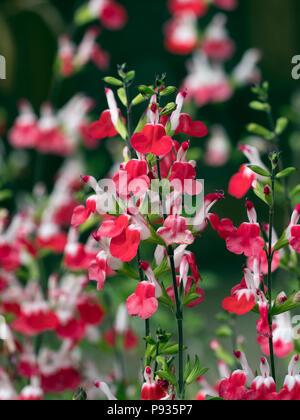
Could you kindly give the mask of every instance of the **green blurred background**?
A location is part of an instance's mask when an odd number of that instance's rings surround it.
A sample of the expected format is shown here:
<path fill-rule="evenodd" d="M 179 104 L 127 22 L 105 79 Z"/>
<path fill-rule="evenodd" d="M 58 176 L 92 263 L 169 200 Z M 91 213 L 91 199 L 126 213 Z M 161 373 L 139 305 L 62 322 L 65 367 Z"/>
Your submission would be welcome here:
<path fill-rule="evenodd" d="M 97 101 L 95 117 L 106 107 L 102 80 L 103 74 L 91 64 L 81 73 L 58 85 L 53 86 L 53 69 L 56 52 L 58 35 L 71 30 L 78 42 L 81 38 L 85 28 L 73 29 L 72 20 L 74 10 L 84 2 L 77 0 L 0 0 L 0 53 L 7 59 L 7 80 L 0 82 L 0 105 L 7 113 L 7 126 L 11 126 L 17 114 L 16 103 L 21 98 L 27 98 L 34 106 L 37 111 L 42 103 L 50 99 L 56 107 L 62 106 L 74 93 L 83 92 Z M 299 87 L 299 83 L 291 78 L 291 57 L 300 53 L 300 33 L 299 28 L 300 0 L 240 0 L 238 10 L 229 13 L 228 29 L 237 46 L 236 56 L 230 63 L 230 68 L 237 63 L 246 49 L 253 46 L 263 51 L 261 66 L 263 78 L 270 81 L 272 101 L 277 112 L 286 104 L 290 103 L 291 96 Z M 170 18 L 165 0 L 119 0 L 128 10 L 129 21 L 123 30 L 114 32 L 104 30 L 100 37 L 101 46 L 112 54 L 110 73 L 114 72 L 116 65 L 125 62 L 138 73 L 136 84 L 145 83 L 151 84 L 156 73 L 167 72 L 169 84 L 179 86 L 186 73 L 185 65 L 187 57 L 171 55 L 163 48 L 163 25 Z M 194 248 L 205 281 L 204 288 L 207 292 L 207 300 L 188 321 L 195 334 L 195 347 L 197 347 L 197 333 L 210 331 L 218 325 L 213 314 L 221 308 L 222 298 L 229 294 L 230 288 L 241 280 L 241 270 L 245 259 L 232 255 L 225 250 L 224 242 L 208 229 Z M 209 124 L 222 123 L 228 132 L 232 144 L 236 145 L 245 133 L 245 125 L 258 116 L 247 107 L 252 96 L 248 88 L 236 93 L 233 99 L 225 105 L 208 106 L 198 111 L 198 117 Z M 205 178 L 207 192 L 226 190 L 230 176 L 236 171 L 243 159 L 239 154 L 224 168 L 216 169 L 199 166 L 199 178 Z M 111 163 L 103 143 L 96 152 L 85 152 L 90 170 L 98 177 L 105 175 Z M 245 219 L 244 202 L 228 198 L 217 206 L 219 215 L 233 218 L 236 224 Z M 254 349 L 251 339 L 255 338 L 255 315 L 239 319 L 237 330 L 242 334 L 247 333 L 250 347 Z M 61 159 L 47 156 L 44 160 L 47 164 L 42 177 L 51 186 L 55 170 L 61 163 Z M 32 187 L 35 162 L 13 186 L 15 192 Z M 286 280 L 284 276 L 278 276 L 277 289 L 284 289 Z M 284 146 L 284 159 L 290 163 L 292 156 L 288 146 Z M 30 159 L 34 162 L 42 158 L 32 152 Z M 202 21 L 204 25 L 211 20 L 211 12 Z M 251 358 L 257 362 L 258 347 Z M 278 224 L 280 228 L 282 219 L 279 213 Z M 201 348 L 199 352 L 205 353 L 209 349 Z M 203 320 L 203 312 L 207 318 Z"/>

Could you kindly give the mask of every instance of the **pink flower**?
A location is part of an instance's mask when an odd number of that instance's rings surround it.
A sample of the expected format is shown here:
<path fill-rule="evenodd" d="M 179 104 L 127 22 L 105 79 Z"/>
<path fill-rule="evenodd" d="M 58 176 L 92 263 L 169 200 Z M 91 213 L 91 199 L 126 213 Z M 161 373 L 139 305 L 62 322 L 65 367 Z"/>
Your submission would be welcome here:
<path fill-rule="evenodd" d="M 297 224 L 299 220 L 300 216 L 300 204 L 298 204 L 295 208 L 293 213 L 291 219 L 289 226 L 287 230 L 286 237 L 289 239 L 290 245 L 297 253 L 300 253 L 300 226 L 298 225 Z"/>
<path fill-rule="evenodd" d="M 260 255 L 260 259 L 261 269 L 263 274 L 268 274 L 268 262 L 267 255 L 265 250 L 262 250 Z M 273 256 L 272 265 L 272 272 L 276 271 L 279 266 L 280 262 L 280 255 L 279 251 L 275 251 Z M 251 269 L 253 269 L 253 264 L 255 257 L 252 256 L 247 259 L 247 266 Z"/>
<path fill-rule="evenodd" d="M 100 19 L 104 27 L 111 30 L 118 30 L 122 29 L 127 22 L 128 18 L 127 13 L 124 7 L 113 0 L 110 0 L 105 2 L 103 7 L 100 12 Z"/>
<path fill-rule="evenodd" d="M 123 165 L 121 165 L 125 167 L 119 171 L 114 175 L 113 180 L 116 186 L 119 195 L 126 198 L 132 194 L 136 196 L 140 196 L 146 193 L 148 189 L 150 184 L 150 180 L 148 176 L 148 166 L 146 161 L 141 161 L 133 159 Z"/>
<path fill-rule="evenodd" d="M 166 399 L 167 395 L 160 383 L 154 380 L 154 375 L 152 370 L 149 366 L 147 367 L 146 367 L 144 372 L 145 382 L 142 387 L 141 394 L 141 400 L 150 400 L 152 401 Z"/>
<path fill-rule="evenodd" d="M 247 206 L 249 219 L 250 223 L 244 223 L 240 226 L 236 232 L 226 238 L 226 244 L 229 251 L 235 254 L 239 255 L 243 254 L 248 257 L 256 257 L 260 256 L 265 244 L 264 240 L 261 236 L 260 226 L 257 222 L 257 217 L 254 206 L 249 200 L 246 204 Z"/>
<path fill-rule="evenodd" d="M 236 371 L 231 374 L 230 378 L 222 380 L 219 386 L 219 394 L 221 398 L 231 401 L 244 399 L 247 392 L 246 386 L 246 374 L 242 371 Z"/>
<path fill-rule="evenodd" d="M 286 376 L 283 389 L 279 392 L 278 399 L 283 401 L 300 400 L 300 375 L 299 360 L 299 356 L 295 355 L 292 359 L 290 363 L 288 371 L 288 375 Z"/>
<path fill-rule="evenodd" d="M 141 133 L 136 133 L 132 136 L 131 140 L 131 144 L 134 149 L 138 152 L 144 154 L 152 153 L 158 156 L 163 156 L 170 152 L 173 146 L 173 140 L 168 136 L 166 134 L 165 128 L 159 124 L 156 125 L 152 124 L 146 124 L 143 129 Z"/>
<path fill-rule="evenodd" d="M 182 55 L 186 55 L 192 53 L 196 48 L 198 44 L 197 22 L 196 18 L 194 14 L 185 14 L 183 15 L 177 15 L 170 21 L 165 25 L 165 46 L 167 50 L 174 54 Z"/>
<path fill-rule="evenodd" d="M 229 188 L 228 190 L 229 194 L 238 199 L 244 197 L 247 192 L 248 192 L 256 178 L 254 172 L 249 169 L 247 165 L 243 165 L 239 170 L 239 172 L 232 177 L 229 184 Z"/>
<path fill-rule="evenodd" d="M 142 319 L 148 319 L 157 311 L 158 307 L 158 302 L 155 296 L 155 285 L 149 282 L 143 281 L 137 287 L 135 293 L 130 296 L 127 300 L 127 308 L 129 315 L 134 316 L 138 316 Z"/>
<path fill-rule="evenodd" d="M 217 14 L 214 18 L 211 23 L 207 28 L 205 34 L 203 44 L 202 46 L 203 50 L 210 59 L 215 60 L 225 61 L 229 59 L 233 56 L 235 49 L 235 45 L 228 36 L 225 26 L 227 19 L 224 14 Z"/>
<path fill-rule="evenodd" d="M 254 270 L 253 274 L 249 269 L 244 269 L 244 277 L 240 285 L 233 288 L 231 293 L 231 297 L 224 299 L 223 303 L 223 307 L 226 311 L 240 315 L 246 314 L 252 310 L 256 304 L 257 296 L 257 290 L 260 286 L 261 280 L 259 268 L 259 262 L 256 260 L 254 264 Z"/>
<path fill-rule="evenodd" d="M 268 338 L 272 336 L 272 332 L 269 325 L 268 315 L 269 305 L 266 299 L 262 294 L 260 291 L 259 296 L 259 303 L 258 301 L 259 310 L 261 318 L 259 320 L 256 325 L 258 333 L 263 336 Z"/>
<path fill-rule="evenodd" d="M 109 137 L 113 137 L 117 136 L 118 133 L 115 128 L 112 122 L 110 110 L 105 110 L 101 115 L 99 121 L 93 122 L 89 128 L 89 134 L 92 138 L 97 139 L 103 139 Z"/>
<path fill-rule="evenodd" d="M 206 126 L 203 122 L 199 121 L 193 121 L 191 117 L 187 114 L 181 112 L 187 94 L 184 90 L 177 95 L 176 102 L 177 108 L 172 114 L 170 118 L 171 126 L 172 131 L 176 134 L 183 133 L 191 137 L 201 138 L 207 135 L 208 131 Z M 184 160 L 177 158 L 177 160 Z"/>
<path fill-rule="evenodd" d="M 230 219 L 224 219 L 220 220 L 218 216 L 215 214 L 210 214 L 209 216 L 209 220 L 213 229 L 216 230 L 221 238 L 226 240 L 229 237 L 236 233 L 237 230 Z"/>
<path fill-rule="evenodd" d="M 15 330 L 25 335 L 32 336 L 43 333 L 43 332 L 56 329 L 59 321 L 57 316 L 48 306 L 45 302 L 35 302 L 26 304 L 21 308 L 21 312 L 19 317 L 13 322 L 12 327 Z"/>
<path fill-rule="evenodd" d="M 190 195 L 197 195 L 201 193 L 203 188 L 201 183 L 195 180 L 196 176 L 196 172 L 194 167 L 190 163 L 176 162 L 172 166 L 171 173 L 169 179 L 171 185 L 175 190 L 182 194 L 186 193 Z"/>
<path fill-rule="evenodd" d="M 291 322 L 291 317 L 289 312 L 288 312 L 275 317 L 273 324 L 273 336 L 274 352 L 277 357 L 282 358 L 286 358 L 294 349 L 293 330 Z M 263 353 L 268 356 L 270 355 L 269 340 L 268 338 L 263 336 L 259 336 L 257 340 L 261 346 Z"/>
<path fill-rule="evenodd" d="M 38 140 L 39 131 L 37 119 L 31 106 L 26 100 L 22 100 L 19 104 L 19 110 L 20 114 L 16 120 L 11 130 L 9 131 L 8 136 L 10 142 L 13 147 L 18 148 L 35 148 Z"/>
<path fill-rule="evenodd" d="M 157 233 L 165 242 L 168 246 L 174 244 L 186 244 L 188 245 L 193 243 L 194 239 L 193 235 L 190 231 L 186 219 L 180 216 L 176 216 L 170 215 L 165 221 L 163 227 L 158 229 Z"/>
<path fill-rule="evenodd" d="M 247 395 L 246 400 L 251 400 L 268 401 L 277 399 L 277 394 L 276 385 L 274 379 L 270 375 L 270 368 L 268 363 L 266 359 L 262 357 L 260 368 L 261 372 L 261 376 L 257 376 L 254 380 L 251 385 L 251 389 Z"/>

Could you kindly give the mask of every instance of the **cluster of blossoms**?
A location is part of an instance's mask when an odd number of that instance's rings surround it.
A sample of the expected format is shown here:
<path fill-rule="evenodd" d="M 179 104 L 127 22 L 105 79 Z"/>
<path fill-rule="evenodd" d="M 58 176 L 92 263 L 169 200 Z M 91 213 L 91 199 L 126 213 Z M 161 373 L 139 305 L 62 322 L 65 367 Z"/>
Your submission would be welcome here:
<path fill-rule="evenodd" d="M 93 176 L 85 176 L 81 178 L 95 193 L 87 198 L 85 205 L 80 205 L 75 208 L 72 219 L 74 232 L 94 215 L 102 221 L 99 228 L 93 232 L 86 246 L 91 246 L 97 254 L 88 267 L 89 279 L 97 282 L 98 291 L 104 289 L 107 275 L 112 275 L 115 271 L 122 272 L 139 281 L 136 289 L 127 299 L 127 310 L 129 315 L 148 321 L 158 309 L 160 302 L 177 309 L 177 317 L 182 317 L 181 312 L 184 306 L 192 307 L 201 304 L 204 299 L 204 292 L 198 285 L 200 278 L 194 254 L 187 249 L 207 227 L 211 206 L 224 197 L 222 193 L 208 194 L 190 214 L 183 197 L 203 197 L 203 187 L 201 182 L 196 179 L 196 162 L 187 159 L 190 142 L 189 137 L 203 138 L 207 133 L 205 125 L 199 121 L 193 121 L 189 115 L 181 112 L 186 93 L 180 91 L 175 101 L 163 106 L 162 102 L 165 97 L 174 92 L 174 88 L 165 86 L 165 78 L 157 79 L 155 87 L 139 86 L 140 94 L 130 102 L 128 91 L 135 72 L 126 72 L 123 65 L 119 70 L 120 79 L 109 77 L 105 79 L 106 82 L 119 87 L 118 93 L 127 111 L 127 118 L 123 117 L 116 101 L 113 91 L 109 88 L 105 90 L 109 107 L 90 127 L 89 134 L 96 139 L 115 136 L 117 132 L 128 142 L 123 153 L 125 160 L 111 177 L 98 183 Z M 130 110 L 134 105 L 148 99 L 149 104 L 135 131 L 131 131 Z M 142 258 L 142 246 L 144 241 L 155 244 L 155 260 L 152 266 Z M 158 279 L 162 274 L 172 271 L 172 284 L 166 288 Z M 153 378 L 156 373 L 148 366 L 145 372 L 150 389 L 155 382 Z M 172 137 L 181 132 L 188 136 L 187 140 L 181 144 Z M 179 368 L 178 392 L 183 392 L 182 364 Z M 129 269 L 128 264 L 137 259 L 139 276 Z M 182 341 L 178 352 L 184 351 Z"/>
<path fill-rule="evenodd" d="M 120 168 L 112 177 L 112 188 L 109 199 L 118 203 L 119 207 L 124 209 L 118 217 L 104 210 L 104 204 L 109 195 L 92 176 L 86 176 L 81 179 L 94 190 L 95 195 L 88 197 L 85 206 L 81 205 L 74 210 L 72 223 L 75 228 L 84 223 L 93 212 L 102 217 L 103 221 L 100 227 L 92 236 L 100 248 L 96 258 L 89 267 L 89 278 L 97 282 L 99 291 L 103 289 L 106 276 L 111 271 L 121 269 L 124 263 L 130 262 L 137 256 L 141 241 L 149 240 L 158 244 L 155 253 L 157 267 L 161 265 L 166 256 L 166 247 L 174 245 L 179 246 L 174 250 L 176 271 L 180 273 L 177 279 L 178 285 L 183 281 L 185 293 L 189 292 L 194 282 L 198 283 L 200 277 L 195 262 L 195 256 L 185 248 L 193 243 L 197 234 L 207 227 L 205 216 L 212 204 L 222 198 L 222 194 L 214 194 L 206 196 L 204 207 L 191 221 L 190 227 L 186 218 L 180 213 L 182 194 L 195 194 L 202 191 L 202 186 L 196 179 L 195 162 L 185 160 L 189 145 L 187 141 L 181 145 L 170 137 L 176 133 L 183 132 L 193 137 L 203 137 L 206 133 L 206 127 L 200 122 L 193 122 L 189 116 L 180 112 L 185 94 L 179 93 L 176 100 L 177 108 L 169 117 L 161 117 L 156 94 L 151 97 L 150 102 L 143 125 L 130 139 L 130 145 L 136 153 L 137 158 L 127 158 Z M 147 279 L 139 284 L 134 294 L 128 298 L 127 305 L 129 314 L 134 316 L 139 315 L 143 320 L 151 317 L 158 308 L 158 299 L 162 294 L 162 289 L 148 263 L 138 261 Z M 103 112 L 99 121 L 92 124 L 90 128 L 90 135 L 99 138 L 114 135 L 120 125 L 124 128 L 120 112 L 111 89 L 105 89 L 110 109 Z M 170 193 L 164 200 L 169 203 L 170 213 L 166 218 L 158 192 L 153 189 L 153 180 L 168 180 L 170 184 Z M 149 208 L 159 211 L 151 215 L 151 209 L 144 214 L 144 204 L 149 199 Z M 198 288 L 199 298 L 198 304 L 203 300 L 203 291 Z M 166 292 L 174 299 L 174 292 L 171 286 Z M 155 227 L 149 219 L 153 216 L 157 218 Z M 126 148 L 124 155 L 128 156 L 129 149 Z M 192 272 L 192 277 L 188 276 L 190 267 Z M 164 88 L 158 94 L 163 96 Z"/>
<path fill-rule="evenodd" d="M 58 58 L 57 59 L 59 72 L 62 77 L 69 77 L 80 71 L 88 62 L 92 62 L 101 70 L 107 70 L 110 63 L 110 54 L 101 47 L 97 40 L 101 32 L 98 26 L 88 27 L 85 33 L 82 40 L 78 46 L 75 45 L 68 34 L 62 35 L 59 40 Z M 90 0 L 77 10 L 75 17 L 75 23 L 78 25 L 85 25 L 98 19 L 104 29 L 113 30 L 113 31 L 122 29 L 128 20 L 127 13 L 123 6 L 112 0 Z"/>
<path fill-rule="evenodd" d="M 78 148 L 81 141 L 83 141 L 87 147 L 95 147 L 95 142 L 88 136 L 88 130 L 89 122 L 87 114 L 94 106 L 93 101 L 84 95 L 78 94 L 71 99 L 66 105 L 56 112 L 50 103 L 46 103 L 42 106 L 39 119 L 30 104 L 25 100 L 20 101 L 19 106 L 19 115 L 16 119 L 13 126 L 8 134 L 8 139 L 13 147 L 19 149 L 36 149 L 39 153 L 46 154 L 52 154 L 64 157 L 74 154 Z"/>
<path fill-rule="evenodd" d="M 7 322 L 3 324 L 4 331 L 1 337 L 4 341 L 3 348 L 11 354 L 13 377 L 29 379 L 32 383 L 18 396 L 13 386 L 9 381 L 5 371 L 1 371 L 0 399 L 41 399 L 45 393 L 60 393 L 67 390 L 75 390 L 82 382 L 79 360 L 72 352 L 84 338 L 96 343 L 100 339 L 98 327 L 103 321 L 105 312 L 94 293 L 85 291 L 89 279 L 78 270 L 83 270 L 84 264 L 76 264 L 71 248 L 77 247 L 68 240 L 72 233 L 67 233 L 67 229 L 70 225 L 73 210 L 78 204 L 75 194 L 80 186 L 77 175 L 81 165 L 77 162 L 69 161 L 62 169 L 58 175 L 54 190 L 50 197 L 46 197 L 42 185 L 35 188 L 35 204 L 29 204 L 10 220 L 8 212 L 2 211 L 1 216 L 0 243 L 0 309 Z M 41 267 L 44 255 L 60 255 L 60 260 L 69 272 L 64 274 L 52 274 L 48 281 Z M 61 343 L 61 349 L 57 351 L 37 344 L 45 332 L 54 334 Z M 25 284 L 20 275 L 22 271 L 27 279 Z M 95 258 L 96 252 L 90 255 L 90 261 Z"/>
<path fill-rule="evenodd" d="M 260 74 L 256 66 L 260 58 L 260 52 L 254 49 L 247 51 L 239 64 L 228 74 L 225 68 L 225 63 L 233 57 L 235 50 L 235 43 L 231 40 L 225 27 L 227 20 L 226 14 L 220 13 L 216 14 L 205 30 L 198 30 L 198 20 L 207 14 L 211 4 L 221 9 L 228 11 L 235 9 L 237 5 L 237 1 L 201 1 L 169 0 L 168 5 L 173 18 L 165 26 L 165 44 L 167 49 L 174 54 L 193 55 L 188 64 L 188 74 L 183 83 L 183 87 L 188 90 L 188 99 L 193 99 L 197 107 L 213 103 L 226 102 L 231 98 L 236 88 L 258 81 Z"/>
<path fill-rule="evenodd" d="M 205 400 L 207 397 L 212 398 L 220 398 L 231 401 L 291 401 L 300 400 L 300 376 L 299 355 L 293 356 L 290 362 L 288 370 L 288 374 L 285 379 L 283 387 L 278 391 L 274 380 L 270 373 L 270 367 L 265 357 L 261 357 L 260 369 L 261 375 L 255 376 L 247 361 L 245 354 L 239 351 L 235 351 L 235 356 L 237 360 L 241 365 L 242 369 L 231 373 L 227 365 L 223 362 L 219 363 L 220 380 L 213 386 L 209 385 L 203 377 L 199 378 L 199 384 L 201 388 L 196 397 L 197 400 Z"/>

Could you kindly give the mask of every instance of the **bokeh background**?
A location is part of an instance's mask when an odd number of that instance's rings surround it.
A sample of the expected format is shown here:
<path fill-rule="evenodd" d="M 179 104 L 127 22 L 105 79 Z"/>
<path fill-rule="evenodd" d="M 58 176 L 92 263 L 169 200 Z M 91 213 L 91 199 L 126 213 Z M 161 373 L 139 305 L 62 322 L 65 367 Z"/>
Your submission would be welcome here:
<path fill-rule="evenodd" d="M 83 72 L 59 84 L 53 82 L 53 69 L 57 48 L 57 37 L 67 30 L 73 30 L 75 40 L 81 38 L 83 30 L 71 27 L 74 10 L 83 2 L 75 0 L 0 0 L 0 53 L 7 59 L 7 80 L 0 82 L 0 107 L 6 115 L 7 127 L 11 126 L 17 114 L 16 104 L 20 98 L 27 98 L 37 110 L 43 102 L 50 100 L 56 107 L 60 107 L 75 93 L 82 92 L 96 100 L 95 118 L 106 106 L 103 91 L 102 73 L 91 64 Z M 250 47 L 259 48 L 264 53 L 260 66 L 264 79 L 269 81 L 271 86 L 271 96 L 275 111 L 293 115 L 289 107 L 300 83 L 291 78 L 291 58 L 300 52 L 300 32 L 299 28 L 300 2 L 295 0 L 241 0 L 238 9 L 229 15 L 228 30 L 238 46 L 233 64 L 237 63 L 244 51 Z M 141 83 L 150 84 L 157 73 L 167 72 L 169 84 L 179 86 L 186 73 L 186 57 L 172 55 L 165 50 L 163 40 L 163 26 L 170 17 L 165 0 L 119 0 L 128 10 L 129 22 L 122 31 L 104 31 L 101 37 L 101 44 L 112 56 L 110 73 L 114 72 L 116 65 L 125 62 L 137 72 L 137 85 Z M 241 269 L 244 261 L 226 251 L 222 240 L 213 232 L 207 231 L 194 248 L 204 280 L 204 288 L 207 294 L 206 302 L 191 316 L 187 315 L 187 328 L 193 335 L 191 345 L 206 361 L 213 358 L 208 343 L 218 325 L 215 315 L 221 308 L 222 299 L 228 295 L 230 288 L 241 280 Z M 229 102 L 223 105 L 211 105 L 198 110 L 198 117 L 211 125 L 219 122 L 224 126 L 234 147 L 246 134 L 245 125 L 258 116 L 247 107 L 252 96 L 249 88 L 237 92 Z M 22 176 L 10 185 L 16 197 L 22 191 L 28 191 L 32 186 L 38 159 L 43 161 L 38 164 L 42 168 L 36 180 L 46 182 L 50 189 L 54 173 L 61 163 L 60 157 L 42 157 L 30 151 L 29 164 Z M 205 178 L 206 191 L 226 190 L 230 177 L 238 168 L 243 158 L 238 152 L 225 167 L 218 169 L 206 167 L 199 163 L 199 178 Z M 255 342 L 255 315 L 250 315 L 240 319 L 236 325 L 237 333 L 247 335 L 247 346 L 250 360 L 256 363 L 259 349 Z M 106 174 L 112 162 L 103 142 L 95 152 L 85 152 L 90 170 L 99 178 Z M 244 203 L 228 197 L 219 207 L 220 215 L 232 218 L 237 224 L 244 219 Z M 289 135 L 299 128 L 292 123 L 282 147 L 285 161 L 295 165 L 299 164 L 299 155 L 290 152 Z M 288 279 L 281 272 L 276 277 L 278 292 L 283 288 Z M 199 346 L 199 335 L 205 335 L 207 345 Z M 162 327 L 167 326 L 168 318 L 161 318 Z M 276 223 L 281 227 L 282 219 L 280 212 Z M 210 20 L 210 14 L 203 19 L 204 24 Z M 14 207 L 12 199 L 6 206 Z M 4 146 L 9 151 L 9 146 L 4 139 Z"/>

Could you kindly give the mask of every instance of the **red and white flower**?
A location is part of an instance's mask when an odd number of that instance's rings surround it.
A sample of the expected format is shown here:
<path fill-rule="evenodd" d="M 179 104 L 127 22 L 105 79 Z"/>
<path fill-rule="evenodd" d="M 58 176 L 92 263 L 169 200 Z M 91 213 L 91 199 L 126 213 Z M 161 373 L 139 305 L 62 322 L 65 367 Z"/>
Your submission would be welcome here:
<path fill-rule="evenodd" d="M 227 21 L 227 17 L 223 14 L 220 13 L 215 16 L 210 24 L 207 28 L 204 35 L 204 39 L 202 44 L 202 48 L 205 53 L 210 59 L 215 60 L 225 61 L 229 59 L 233 56 L 235 50 L 235 46 L 233 42 L 229 37 L 225 28 Z"/>
<path fill-rule="evenodd" d="M 298 204 L 295 208 L 293 213 L 291 219 L 290 223 L 287 229 L 286 236 L 290 243 L 290 246 L 298 253 L 300 253 L 300 225 L 297 224 L 300 218 L 300 204 Z"/>

